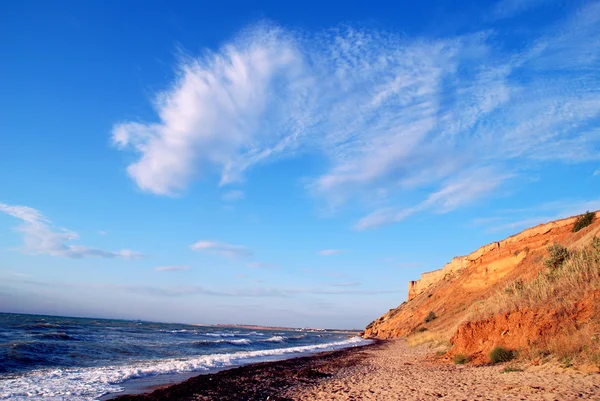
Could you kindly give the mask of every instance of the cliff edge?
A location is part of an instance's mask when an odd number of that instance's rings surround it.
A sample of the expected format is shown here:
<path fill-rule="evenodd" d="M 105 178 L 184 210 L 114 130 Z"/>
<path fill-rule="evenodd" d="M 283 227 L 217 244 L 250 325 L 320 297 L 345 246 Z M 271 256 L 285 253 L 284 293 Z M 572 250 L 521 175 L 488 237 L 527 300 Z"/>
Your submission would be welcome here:
<path fill-rule="evenodd" d="M 363 334 L 365 337 L 384 338 L 404 337 L 427 332 L 438 337 L 447 338 L 451 345 L 450 354 L 460 352 L 482 355 L 492 347 L 501 343 L 517 348 L 529 343 L 527 335 L 518 334 L 518 327 L 531 323 L 529 329 L 534 331 L 539 328 L 535 322 L 541 319 L 542 304 L 515 300 L 525 296 L 518 291 L 539 284 L 540 279 L 551 280 L 558 270 L 548 270 L 547 258 L 552 244 L 561 244 L 556 249 L 564 247 L 567 256 L 573 255 L 593 242 L 595 237 L 600 235 L 600 212 L 588 213 L 588 217 L 593 217 L 590 224 L 574 233 L 574 227 L 581 215 L 534 226 L 503 240 L 486 245 L 467 255 L 454 258 L 439 270 L 422 274 L 420 279 L 409 283 L 408 300 L 396 308 L 392 309 L 368 325 Z M 555 321 L 561 316 L 570 316 L 588 320 L 596 317 L 595 312 L 581 304 L 580 309 L 587 309 L 584 314 L 567 310 L 573 302 L 564 301 L 560 310 L 545 310 L 543 316 L 552 316 Z M 588 300 L 597 298 L 600 293 L 593 293 L 591 286 L 580 301 L 592 305 Z M 511 291 L 519 292 L 512 297 L 505 297 Z"/>

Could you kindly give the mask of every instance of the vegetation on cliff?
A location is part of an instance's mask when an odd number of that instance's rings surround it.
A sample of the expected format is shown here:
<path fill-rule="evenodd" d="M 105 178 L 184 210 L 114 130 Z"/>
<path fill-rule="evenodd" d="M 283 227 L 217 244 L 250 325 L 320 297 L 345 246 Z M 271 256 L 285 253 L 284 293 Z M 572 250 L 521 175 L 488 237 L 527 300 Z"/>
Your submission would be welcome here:
<path fill-rule="evenodd" d="M 592 224 L 593 221 L 595 217 L 595 213 L 589 211 L 584 214 L 578 217 L 576 222 L 575 223 L 573 228 L 573 232 L 577 232 L 582 229 Z"/>
<path fill-rule="evenodd" d="M 559 361 L 563 367 L 585 365 L 600 368 L 600 224 L 594 212 L 549 223 L 532 228 L 502 241 L 485 246 L 464 258 L 464 268 L 450 271 L 424 287 L 411 286 L 420 290 L 411 294 L 411 299 L 372 322 L 365 331 L 366 336 L 385 338 L 408 337 L 409 345 L 430 342 L 447 358 L 457 363 L 473 362 L 478 363 L 500 362 L 504 360 L 499 349 L 508 350 L 511 356 L 537 364 L 550 360 Z M 431 319 L 429 314 L 432 310 L 437 318 Z"/>

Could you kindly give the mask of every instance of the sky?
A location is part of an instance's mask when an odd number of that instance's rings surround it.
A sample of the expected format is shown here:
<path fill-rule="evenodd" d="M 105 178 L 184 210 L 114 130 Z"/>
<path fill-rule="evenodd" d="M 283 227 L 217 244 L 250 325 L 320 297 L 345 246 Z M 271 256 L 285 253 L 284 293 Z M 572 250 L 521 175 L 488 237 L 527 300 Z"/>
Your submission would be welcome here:
<path fill-rule="evenodd" d="M 360 328 L 405 300 L 409 281 L 481 246 L 547 221 L 600 208 L 600 1 L 552 0 L 341 2 L 210 2 L 121 0 L 48 2 L 24 0 L 0 2 L 0 227 L 0 311 L 193 323 L 253 324 L 304 327 Z"/>

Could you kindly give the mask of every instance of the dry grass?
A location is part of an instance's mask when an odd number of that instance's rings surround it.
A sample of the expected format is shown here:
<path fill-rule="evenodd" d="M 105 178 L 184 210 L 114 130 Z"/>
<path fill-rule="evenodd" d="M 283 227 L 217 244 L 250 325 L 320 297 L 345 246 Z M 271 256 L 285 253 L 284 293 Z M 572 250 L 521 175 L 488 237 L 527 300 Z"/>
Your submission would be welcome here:
<path fill-rule="evenodd" d="M 593 291 L 600 290 L 600 239 L 594 237 L 591 243 L 581 249 L 569 251 L 567 257 L 559 263 L 553 264 L 551 248 L 549 257 L 544 261 L 545 268 L 531 281 L 514 280 L 503 289 L 485 301 L 474 304 L 466 320 L 475 321 L 482 320 L 495 314 L 527 309 L 533 310 L 544 308 L 559 310 L 566 310 L 589 295 Z M 550 355 L 564 367 L 568 367 L 582 363 L 592 363 L 600 369 L 600 334 L 595 330 L 600 322 L 600 316 L 595 316 L 592 321 L 576 324 L 576 328 L 545 340 L 541 348 L 522 350 L 524 358 L 538 361 L 547 359 Z"/>
<path fill-rule="evenodd" d="M 594 237 L 593 241 L 584 248 L 569 252 L 565 260 L 553 267 L 551 263 L 544 263 L 547 267 L 542 271 L 530 282 L 524 282 L 520 280 L 515 280 L 484 302 L 473 305 L 468 320 L 480 320 L 498 313 L 513 311 L 526 308 L 533 309 L 543 306 L 557 308 L 570 305 L 583 298 L 592 291 L 600 289 L 600 239 Z"/>
<path fill-rule="evenodd" d="M 432 331 L 427 331 L 423 332 L 418 332 L 407 337 L 407 342 L 409 346 L 415 346 L 423 344 L 429 344 L 431 348 L 444 347 L 449 349 L 450 343 L 450 337 L 447 333 L 443 333 Z"/>

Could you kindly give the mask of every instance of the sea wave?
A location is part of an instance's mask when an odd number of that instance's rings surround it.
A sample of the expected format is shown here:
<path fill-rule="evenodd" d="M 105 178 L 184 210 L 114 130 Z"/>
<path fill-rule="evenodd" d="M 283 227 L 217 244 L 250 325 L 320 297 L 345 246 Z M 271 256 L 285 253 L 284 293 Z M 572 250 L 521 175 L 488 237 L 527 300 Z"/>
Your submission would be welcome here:
<path fill-rule="evenodd" d="M 52 332 L 50 333 L 46 333 L 37 335 L 37 337 L 53 340 L 72 341 L 78 341 L 78 339 L 63 332 Z"/>
<path fill-rule="evenodd" d="M 237 334 L 230 333 L 226 333 L 222 332 L 224 333 L 203 333 L 203 335 L 211 337 L 235 337 L 236 335 Z"/>
<path fill-rule="evenodd" d="M 353 337 L 342 341 L 321 344 L 264 350 L 244 351 L 233 353 L 207 355 L 195 357 L 145 361 L 123 366 L 110 366 L 90 368 L 48 369 L 32 371 L 22 376 L 0 379 L 0 400 L 26 400 L 30 401 L 47 400 L 62 400 L 67 399 L 77 401 L 89 401 L 97 398 L 105 394 L 123 391 L 121 384 L 127 380 L 163 374 L 172 374 L 188 372 L 203 371 L 219 368 L 237 366 L 272 359 L 282 359 L 296 355 L 343 348 L 368 344 L 369 340 Z"/>
<path fill-rule="evenodd" d="M 263 342 L 285 342 L 287 338 L 288 337 L 277 335 L 264 340 L 260 340 Z"/>

